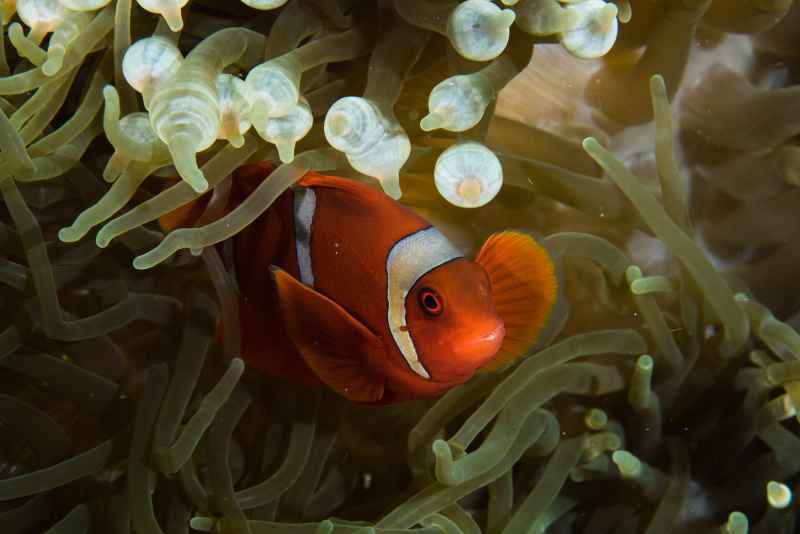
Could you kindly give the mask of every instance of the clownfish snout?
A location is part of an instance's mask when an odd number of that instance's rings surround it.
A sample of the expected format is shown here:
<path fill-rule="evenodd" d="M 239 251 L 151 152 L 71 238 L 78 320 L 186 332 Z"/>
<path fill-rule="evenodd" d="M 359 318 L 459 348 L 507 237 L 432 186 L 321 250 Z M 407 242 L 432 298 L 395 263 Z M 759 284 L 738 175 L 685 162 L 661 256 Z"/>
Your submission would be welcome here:
<path fill-rule="evenodd" d="M 456 340 L 452 348 L 454 356 L 460 361 L 468 362 L 477 368 L 483 365 L 495 355 L 500 348 L 505 337 L 505 327 L 503 321 L 498 319 L 471 331 L 471 335 L 462 337 Z"/>

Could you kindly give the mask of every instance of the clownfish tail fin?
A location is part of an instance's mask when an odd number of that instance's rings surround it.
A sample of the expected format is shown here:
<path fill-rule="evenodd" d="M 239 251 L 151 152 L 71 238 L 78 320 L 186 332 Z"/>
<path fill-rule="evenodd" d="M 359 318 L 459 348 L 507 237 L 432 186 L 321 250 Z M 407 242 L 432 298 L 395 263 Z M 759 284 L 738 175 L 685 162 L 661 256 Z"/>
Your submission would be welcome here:
<path fill-rule="evenodd" d="M 504 321 L 506 333 L 503 343 L 497 354 L 484 368 L 490 370 L 499 368 L 529 353 L 540 340 L 548 324 L 559 299 L 560 289 L 555 258 L 536 237 L 524 231 L 508 230 L 491 235 L 482 246 L 474 260 L 487 271 L 491 283 L 493 300 L 498 314 Z"/>

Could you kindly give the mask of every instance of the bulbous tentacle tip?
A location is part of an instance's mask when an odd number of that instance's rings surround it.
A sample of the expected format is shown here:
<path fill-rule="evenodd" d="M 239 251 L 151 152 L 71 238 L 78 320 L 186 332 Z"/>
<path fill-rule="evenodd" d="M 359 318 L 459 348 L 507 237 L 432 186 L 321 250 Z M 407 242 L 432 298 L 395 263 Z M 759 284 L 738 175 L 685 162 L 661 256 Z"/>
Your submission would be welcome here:
<path fill-rule="evenodd" d="M 610 31 L 617 21 L 618 7 L 614 4 L 608 4 L 600 10 L 597 19 L 597 25 L 604 31 Z"/>
<path fill-rule="evenodd" d="M 585 137 L 582 142 L 582 147 L 588 152 L 596 150 L 601 147 L 601 146 L 597 139 L 593 137 Z"/>
<path fill-rule="evenodd" d="M 70 226 L 62 228 L 58 231 L 58 236 L 59 240 L 65 243 L 72 243 L 77 241 L 81 239 L 86 232 L 81 232 L 74 227 L 74 225 L 70 225 Z"/>
<path fill-rule="evenodd" d="M 330 114 L 326 117 L 327 121 L 326 125 L 328 126 L 327 130 L 331 136 L 340 137 L 346 136 L 352 131 L 352 127 L 350 119 L 345 113 L 335 112 Z"/>
<path fill-rule="evenodd" d="M 280 141 L 275 143 L 276 147 L 278 151 L 279 158 L 282 163 L 290 163 L 294 160 L 295 154 L 295 149 L 296 143 L 288 141 Z"/>
<path fill-rule="evenodd" d="M 118 104 L 119 100 L 118 92 L 114 86 L 110 84 L 108 84 L 103 87 L 102 92 L 106 105 L 109 105 L 112 101 Z"/>
<path fill-rule="evenodd" d="M 109 4 L 112 0 L 58 0 L 62 5 L 68 9 L 75 11 L 85 12 L 95 11 Z"/>
<path fill-rule="evenodd" d="M 514 11 L 510 9 L 503 9 L 494 20 L 497 29 L 500 30 L 506 29 L 511 27 L 516 19 L 516 15 Z"/>
<path fill-rule="evenodd" d="M 131 162 L 128 158 L 126 158 L 117 152 L 114 152 L 108 161 L 103 171 L 103 179 L 110 184 L 117 180 L 120 175 L 127 169 Z"/>
<path fill-rule="evenodd" d="M 454 205 L 465 208 L 476 208 L 486 204 L 496 197 L 502 187 L 503 181 L 503 171 L 500 161 L 493 152 L 481 144 L 474 142 L 467 142 L 451 146 L 440 155 L 435 165 L 434 172 L 434 182 L 438 192 L 449 202 Z"/>
<path fill-rule="evenodd" d="M 435 474 L 438 481 L 443 484 L 450 486 L 454 486 L 463 482 L 464 476 L 461 468 L 454 463 L 454 458 L 453 451 L 446 441 L 437 438 L 432 445 L 432 450 L 436 460 Z"/>
<path fill-rule="evenodd" d="M 749 530 L 749 521 L 746 515 L 739 511 L 735 511 L 730 513 L 726 522 L 722 527 L 721 532 L 728 534 L 747 534 Z"/>
<path fill-rule="evenodd" d="M 184 173 L 179 172 L 183 180 L 190 185 L 195 192 L 200 193 L 204 193 L 209 189 L 209 185 L 203 173 L 198 169 L 196 170 L 184 170 Z M 176 164 L 176 170 L 178 167 Z"/>
<path fill-rule="evenodd" d="M 668 99 L 665 81 L 663 77 L 659 74 L 655 74 L 649 79 L 651 93 L 655 97 Z"/>
<path fill-rule="evenodd" d="M 509 39 L 510 27 L 514 22 L 516 15 L 513 10 L 500 8 L 490 1 L 484 0 L 464 0 L 451 14 L 448 20 L 448 26 L 447 33 L 453 46 L 460 55 L 468 59 L 476 61 L 488 61 L 497 57 L 505 49 Z"/>
<path fill-rule="evenodd" d="M 509 6 L 513 6 L 516 5 L 519 1 L 520 0 L 502 0 L 503 5 Z"/>
<path fill-rule="evenodd" d="M 569 7 L 568 9 L 578 16 L 578 21 L 574 28 L 562 32 L 560 38 L 562 44 L 566 50 L 576 57 L 584 59 L 593 59 L 601 57 L 610 51 L 616 40 L 618 32 L 618 26 L 617 15 L 619 10 L 615 4 L 607 3 L 602 0 L 587 0 Z"/>
<path fill-rule="evenodd" d="M 434 112 L 431 112 L 420 120 L 420 128 L 424 131 L 430 131 L 446 127 L 448 122 L 446 118 L 442 115 Z"/>
<path fill-rule="evenodd" d="M 41 68 L 43 73 L 47 76 L 54 76 L 60 71 L 63 65 L 63 61 L 65 52 L 63 48 L 58 47 L 54 50 L 48 50 L 48 57 Z"/>
<path fill-rule="evenodd" d="M 402 196 L 402 191 L 400 187 L 399 179 L 399 175 L 395 174 L 395 175 L 384 176 L 379 178 L 380 183 L 383 190 L 388 196 L 395 200 L 399 200 Z"/>
<path fill-rule="evenodd" d="M 96 245 L 100 248 L 106 248 L 109 244 L 111 240 L 105 226 L 96 234 L 95 241 Z"/>
<path fill-rule="evenodd" d="M 245 141 L 243 135 L 236 133 L 232 133 L 227 139 L 230 144 L 235 148 L 240 148 L 244 145 Z"/>
<path fill-rule="evenodd" d="M 313 125 L 313 115 L 307 101 L 302 96 L 298 102 L 286 115 L 269 119 L 264 128 L 256 129 L 257 133 L 266 141 L 274 144 L 278 150 L 280 160 L 285 163 L 291 162 L 294 158 L 295 144 L 308 133 Z"/>
<path fill-rule="evenodd" d="M 633 478 L 639 475 L 642 469 L 641 461 L 636 456 L 625 450 L 617 450 L 612 455 L 612 460 L 617 466 L 620 472 L 624 478 Z"/>
<path fill-rule="evenodd" d="M 167 145 L 177 172 L 182 179 L 197 193 L 203 193 L 208 190 L 209 185 L 203 173 L 198 167 L 196 157 L 196 142 L 189 135 L 183 134 L 177 134 L 167 141 Z"/>
<path fill-rule="evenodd" d="M 148 99 L 153 92 L 175 74 L 183 60 L 183 55 L 174 43 L 165 37 L 157 35 L 140 39 L 132 44 L 126 51 L 123 57 L 122 66 L 123 76 L 129 85 Z"/>
<path fill-rule="evenodd" d="M 26 58 L 35 66 L 41 66 L 47 57 L 47 53 L 39 47 L 37 43 L 32 40 L 30 34 L 26 38 L 22 25 L 18 23 L 12 23 L 8 29 L 8 38 L 12 45 L 20 56 Z"/>
<path fill-rule="evenodd" d="M 449 446 L 446 441 L 440 439 L 436 439 L 432 444 L 432 451 L 437 458 L 447 458 L 452 459 L 452 453 Z"/>
<path fill-rule="evenodd" d="M 114 128 L 119 123 L 121 112 L 119 97 L 118 93 L 115 87 L 111 85 L 106 85 L 103 89 L 102 93 L 104 100 L 103 119 L 104 127 L 107 131 Z"/>
<path fill-rule="evenodd" d="M 279 8 L 286 4 L 288 0 L 241 0 L 244 4 L 255 9 L 265 11 Z"/>
<path fill-rule="evenodd" d="M 177 32 L 182 31 L 184 24 L 182 17 L 181 11 L 180 7 L 175 6 L 164 9 L 161 14 L 168 26 L 172 32 Z"/>
<path fill-rule="evenodd" d="M 213 532 L 216 530 L 216 526 L 217 522 L 214 518 L 208 517 L 195 516 L 191 518 L 189 525 L 192 529 L 204 532 Z"/>
<path fill-rule="evenodd" d="M 244 143 L 244 134 L 247 130 L 242 131 L 239 127 L 238 121 L 224 120 L 223 121 L 217 138 L 226 140 L 235 148 L 240 148 Z"/>
<path fill-rule="evenodd" d="M 150 267 L 149 263 L 146 259 L 141 256 L 137 256 L 137 257 L 133 259 L 132 264 L 133 268 L 137 270 L 145 270 Z"/>
<path fill-rule="evenodd" d="M 769 481 L 767 484 L 767 501 L 770 507 L 778 509 L 786 509 L 792 502 L 792 497 L 793 497 L 791 489 L 786 485 L 780 482 L 774 481 Z"/>

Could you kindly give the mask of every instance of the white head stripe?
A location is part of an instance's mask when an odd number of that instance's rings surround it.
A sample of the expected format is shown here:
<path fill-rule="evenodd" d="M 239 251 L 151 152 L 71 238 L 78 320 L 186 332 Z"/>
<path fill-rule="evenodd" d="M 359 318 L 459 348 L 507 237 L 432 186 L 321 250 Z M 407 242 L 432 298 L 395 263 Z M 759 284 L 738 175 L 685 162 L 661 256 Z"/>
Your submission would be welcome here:
<path fill-rule="evenodd" d="M 316 196 L 312 188 L 294 188 L 294 226 L 296 253 L 300 274 L 300 281 L 309 286 L 314 287 L 314 277 L 311 256 L 311 234 L 316 205 Z"/>
<path fill-rule="evenodd" d="M 434 227 L 429 227 L 401 239 L 393 246 L 388 255 L 386 264 L 387 280 L 388 325 L 396 345 L 413 371 L 428 380 L 431 376 L 420 361 L 411 334 L 405 329 L 406 323 L 406 298 L 410 290 L 423 275 L 442 264 L 463 255 Z"/>

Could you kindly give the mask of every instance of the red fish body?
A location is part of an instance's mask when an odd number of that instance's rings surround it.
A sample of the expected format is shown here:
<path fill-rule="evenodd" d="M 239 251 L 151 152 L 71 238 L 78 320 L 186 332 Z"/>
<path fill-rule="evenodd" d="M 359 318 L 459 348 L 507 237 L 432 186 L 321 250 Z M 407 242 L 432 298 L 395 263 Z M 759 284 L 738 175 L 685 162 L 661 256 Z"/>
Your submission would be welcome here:
<path fill-rule="evenodd" d="M 250 366 L 307 386 L 326 385 L 353 402 L 384 403 L 433 396 L 469 379 L 476 370 L 489 364 L 500 365 L 520 355 L 536 342 L 556 298 L 556 278 L 549 255 L 528 233 L 504 232 L 491 236 L 473 261 L 465 258 L 442 234 L 417 214 L 376 189 L 352 180 L 309 173 L 294 187 L 282 194 L 260 218 L 233 239 L 235 270 L 239 291 L 243 357 Z M 240 197 L 269 174 L 268 165 L 242 167 L 233 177 Z M 175 221 L 162 221 L 162 225 L 174 226 Z"/>

